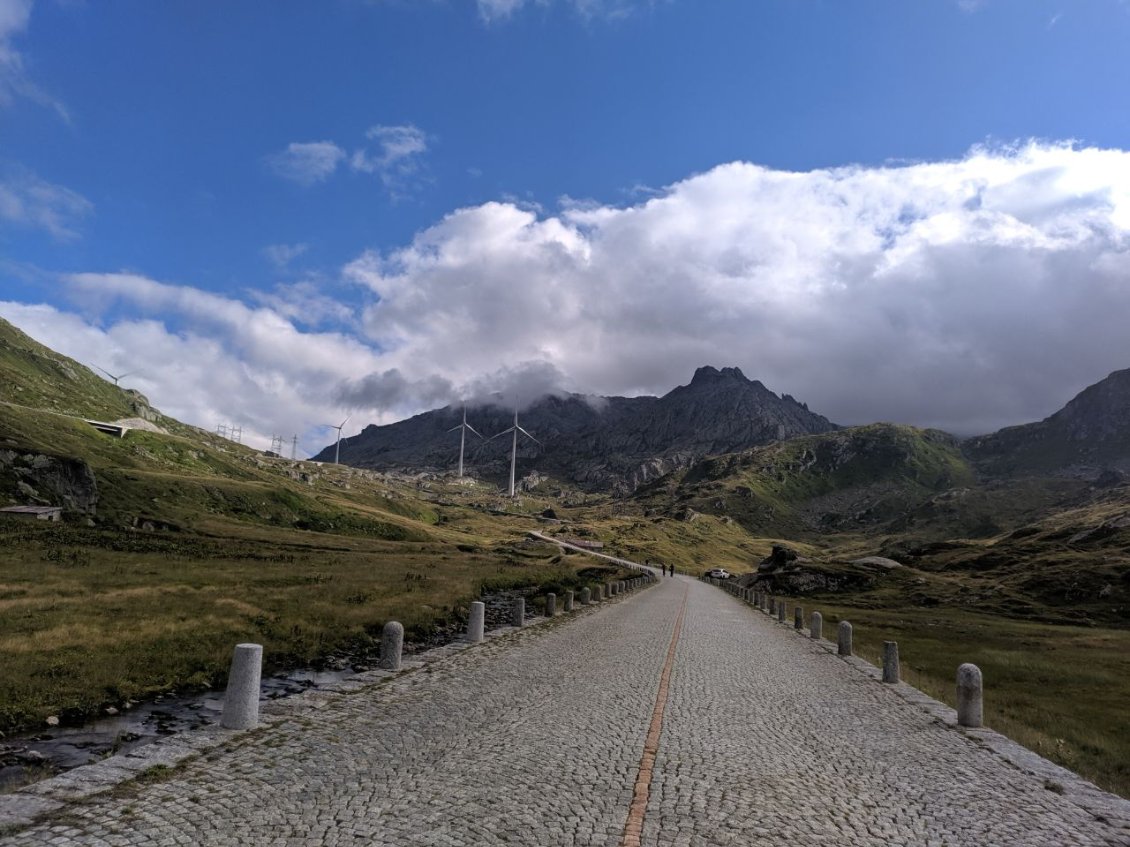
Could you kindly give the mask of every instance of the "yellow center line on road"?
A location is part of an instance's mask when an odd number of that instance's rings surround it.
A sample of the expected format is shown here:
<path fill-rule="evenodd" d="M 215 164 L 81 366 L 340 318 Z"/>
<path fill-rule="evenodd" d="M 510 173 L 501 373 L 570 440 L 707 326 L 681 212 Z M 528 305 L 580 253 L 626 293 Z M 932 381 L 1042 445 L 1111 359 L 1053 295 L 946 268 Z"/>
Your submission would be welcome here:
<path fill-rule="evenodd" d="M 634 792 L 623 835 L 620 842 L 621 847 L 640 847 L 642 830 L 649 797 L 654 765 L 658 749 L 669 686 L 678 641 L 686 612 L 689 586 L 685 590 L 680 611 L 675 624 L 660 682 L 655 704 L 634 788 Z"/>

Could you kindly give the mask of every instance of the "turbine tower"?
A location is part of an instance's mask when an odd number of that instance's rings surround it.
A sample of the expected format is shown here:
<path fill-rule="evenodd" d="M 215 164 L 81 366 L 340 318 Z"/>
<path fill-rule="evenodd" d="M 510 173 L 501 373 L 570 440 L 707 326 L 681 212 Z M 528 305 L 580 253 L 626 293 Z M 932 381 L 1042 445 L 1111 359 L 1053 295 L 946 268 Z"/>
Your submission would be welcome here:
<path fill-rule="evenodd" d="M 337 429 L 337 437 L 335 451 L 335 464 L 339 464 L 340 452 L 340 445 L 342 429 L 346 423 L 347 423 L 351 416 L 349 416 L 339 425 L 325 425 L 329 428 Z"/>
<path fill-rule="evenodd" d="M 128 372 L 121 375 L 114 375 L 108 371 L 98 366 L 94 366 L 113 380 L 115 386 L 118 386 L 119 380 L 128 376 L 133 375 L 138 372 Z"/>
<path fill-rule="evenodd" d="M 464 458 L 465 436 L 468 430 L 477 436 L 482 440 L 483 436 L 467 423 L 466 416 L 466 407 L 464 403 L 462 418 L 462 423 L 446 431 L 449 433 L 459 429 L 461 433 L 460 448 L 458 470 L 458 478 L 462 478 L 464 469 Z"/>
<path fill-rule="evenodd" d="M 512 499 L 515 495 L 515 480 L 516 454 L 518 438 L 518 433 L 520 432 L 539 445 L 542 443 L 519 425 L 518 420 L 518 411 L 516 407 L 514 415 L 514 423 L 512 427 L 493 436 L 490 440 L 509 433 L 513 433 L 509 483 L 509 495 Z"/>

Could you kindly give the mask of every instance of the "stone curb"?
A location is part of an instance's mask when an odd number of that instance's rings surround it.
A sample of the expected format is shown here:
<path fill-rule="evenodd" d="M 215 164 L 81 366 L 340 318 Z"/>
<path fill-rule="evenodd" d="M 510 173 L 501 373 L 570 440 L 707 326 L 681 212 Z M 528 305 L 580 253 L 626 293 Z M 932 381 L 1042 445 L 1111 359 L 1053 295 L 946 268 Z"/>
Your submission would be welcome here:
<path fill-rule="evenodd" d="M 223 729 L 218 724 L 188 731 L 152 742 L 129 752 L 116 754 L 98 762 L 78 767 L 7 794 L 0 794 L 0 834 L 14 832 L 31 826 L 75 803 L 115 789 L 136 779 L 145 772 L 156 767 L 173 768 L 197 758 L 207 752 L 266 728 L 286 723 L 289 719 L 324 709 L 338 698 L 375 686 L 386 680 L 415 671 L 469 649 L 515 634 L 538 630 L 539 625 L 554 621 L 563 622 L 593 613 L 611 601 L 625 600 L 639 592 L 627 591 L 621 595 L 553 617 L 536 616 L 526 619 L 524 627 L 504 626 L 485 632 L 483 641 L 477 644 L 460 640 L 418 653 L 403 661 L 400 672 L 378 669 L 357 673 L 338 682 L 261 703 L 259 727 L 246 730 Z M 650 587 L 659 583 L 647 583 L 639 588 Z"/>
<path fill-rule="evenodd" d="M 1096 818 L 1125 833 L 1130 845 L 1130 801 L 1100 788 L 1076 773 L 1043 757 L 1000 733 L 988 728 L 971 728 L 959 726 L 955 709 L 904 682 L 882 683 L 882 669 L 857 656 L 840 656 L 836 642 L 812 639 L 806 630 L 797 630 L 789 623 L 770 618 L 771 622 L 799 639 L 812 650 L 824 652 L 847 664 L 905 701 L 930 715 L 936 722 L 961 734 L 971 743 L 991 751 L 1021 772 L 1043 781 L 1046 787 L 1057 792 Z M 742 601 L 739 595 L 735 599 L 754 611 L 762 611 Z"/>

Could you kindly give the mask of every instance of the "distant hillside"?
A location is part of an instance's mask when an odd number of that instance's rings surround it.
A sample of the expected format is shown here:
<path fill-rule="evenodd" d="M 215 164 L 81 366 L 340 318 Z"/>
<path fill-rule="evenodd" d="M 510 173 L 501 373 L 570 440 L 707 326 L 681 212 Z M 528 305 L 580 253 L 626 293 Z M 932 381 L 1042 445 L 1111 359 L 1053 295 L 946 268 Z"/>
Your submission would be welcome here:
<path fill-rule="evenodd" d="M 662 397 L 547 397 L 521 413 L 521 425 L 541 441 L 541 446 L 520 439 L 519 474 L 537 470 L 590 490 L 631 491 L 641 484 L 706 456 L 835 429 L 835 425 L 788 395 L 778 396 L 759 382 L 749 380 L 736 368 L 699 367 L 689 385 L 678 387 Z M 457 461 L 458 433 L 447 432 L 459 423 L 461 410 L 449 407 L 386 426 L 371 426 L 341 443 L 341 462 L 360 467 L 384 469 L 453 469 Z M 500 478 L 507 473 L 510 443 L 506 438 L 486 444 L 474 440 L 469 443 L 468 462 L 477 475 Z M 486 437 L 505 430 L 512 424 L 512 410 L 489 407 L 468 410 L 468 422 Z M 331 444 L 314 458 L 332 462 L 335 447 Z"/>
<path fill-rule="evenodd" d="M 113 385 L 85 366 L 42 345 L 0 317 L 0 400 L 35 408 L 84 417 L 111 420 L 140 415 L 143 406 L 148 407 L 145 398 L 135 392 L 128 392 Z"/>
<path fill-rule="evenodd" d="M 1005 428 L 993 434 L 970 439 L 964 445 L 967 454 L 982 472 L 990 476 L 1067 475 L 1096 480 L 1106 468 L 1130 473 L 1130 369 L 1115 371 L 1103 380 L 1085 389 L 1057 412 L 1040 422 Z"/>
<path fill-rule="evenodd" d="M 177 421 L 152 408 L 141 394 L 114 386 L 78 362 L 40 344 L 0 318 L 0 505 L 60 505 L 70 518 L 105 526 L 168 530 L 208 527 L 220 522 L 335 531 L 339 533 L 395 539 L 424 539 L 434 516 L 427 508 L 407 508 L 386 498 L 376 485 L 353 485 L 360 472 L 264 458 L 258 452 Z M 141 417 L 158 425 L 164 433 L 133 429 L 123 439 L 104 434 L 83 422 L 83 417 L 109 421 Z M 345 494 L 361 508 L 355 513 Z"/>
<path fill-rule="evenodd" d="M 974 484 L 974 473 L 962 455 L 957 439 L 943 432 L 889 424 L 875 424 L 802 437 L 737 453 L 704 459 L 684 471 L 653 483 L 639 492 L 637 498 L 655 510 L 663 510 L 682 520 L 693 520 L 696 512 L 729 517 L 753 533 L 790 537 L 830 531 L 857 531 L 905 518 L 908 512 L 942 493 Z"/>

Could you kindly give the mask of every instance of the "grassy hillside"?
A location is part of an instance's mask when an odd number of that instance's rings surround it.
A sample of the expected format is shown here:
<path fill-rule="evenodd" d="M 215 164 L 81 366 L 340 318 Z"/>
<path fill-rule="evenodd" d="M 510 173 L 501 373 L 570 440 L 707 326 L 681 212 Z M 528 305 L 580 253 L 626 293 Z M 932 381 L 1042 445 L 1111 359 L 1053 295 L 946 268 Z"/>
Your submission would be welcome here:
<path fill-rule="evenodd" d="M 905 514 L 908 505 L 920 503 L 945 490 L 973 484 L 974 473 L 962 457 L 956 440 L 942 432 L 889 424 L 875 424 L 781 442 L 761 448 L 707 459 L 682 472 L 665 478 L 641 491 L 637 499 L 655 508 L 688 509 L 731 518 L 755 534 L 804 538 L 828 530 L 849 531 L 878 525 Z"/>

